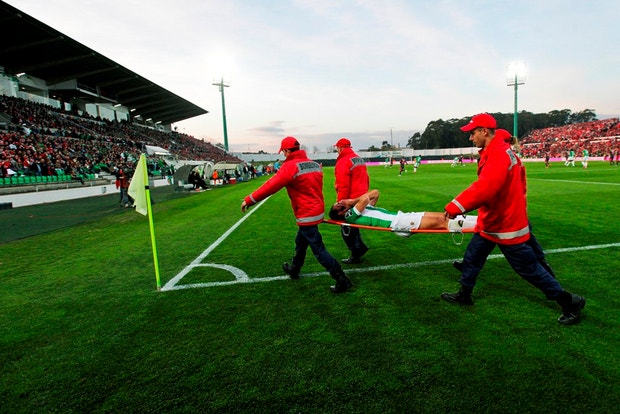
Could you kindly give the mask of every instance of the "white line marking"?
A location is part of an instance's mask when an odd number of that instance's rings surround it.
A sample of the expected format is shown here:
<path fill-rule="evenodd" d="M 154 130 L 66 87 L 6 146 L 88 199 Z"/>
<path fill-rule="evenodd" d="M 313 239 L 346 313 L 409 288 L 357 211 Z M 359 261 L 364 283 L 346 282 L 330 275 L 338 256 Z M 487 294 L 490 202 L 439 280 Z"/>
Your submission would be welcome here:
<path fill-rule="evenodd" d="M 267 197 L 253 208 L 248 211 L 243 217 L 206 249 L 184 269 L 172 279 L 165 284 L 161 291 L 174 290 L 177 283 L 196 266 L 205 265 L 200 263 L 233 232 L 237 228 L 271 197 Z M 239 269 L 228 266 L 227 270 L 231 270 L 236 279 L 233 283 L 246 282 L 248 279 L 247 275 Z M 220 265 L 220 269 L 227 265 Z"/>
<path fill-rule="evenodd" d="M 529 178 L 528 176 L 528 181 L 533 180 L 543 181 L 556 182 L 574 183 L 579 184 L 588 184 L 603 185 L 611 185 L 616 186 L 620 185 L 620 183 L 597 182 L 586 181 L 568 180 L 551 179 L 537 178 Z"/>
<path fill-rule="evenodd" d="M 232 232 L 269 198 L 267 198 L 258 204 L 211 245 L 197 257 L 194 261 L 168 282 L 165 285 L 161 290 L 166 291 L 196 288 L 204 288 L 246 283 L 254 283 L 269 282 L 289 279 L 288 275 L 259 278 L 249 278 L 247 274 L 242 270 L 232 266 L 221 264 L 200 263 L 205 258 L 229 236 Z M 228 281 L 201 283 L 196 283 L 181 285 L 177 285 L 180 280 L 195 267 L 201 266 L 218 268 L 230 271 L 235 276 L 235 280 Z M 377 271 L 411 268 L 415 268 L 452 263 L 453 261 L 463 259 L 459 257 L 456 259 L 446 259 L 413 263 L 408 263 L 362 268 L 347 269 L 346 273 L 363 273 Z M 602 249 L 620 247 L 620 242 L 606 244 L 553 249 L 544 251 L 547 255 L 552 254 L 579 251 Z M 313 277 L 329 275 L 328 272 L 303 273 L 301 277 Z M 503 258 L 503 254 L 493 254 L 488 257 L 489 260 Z"/>

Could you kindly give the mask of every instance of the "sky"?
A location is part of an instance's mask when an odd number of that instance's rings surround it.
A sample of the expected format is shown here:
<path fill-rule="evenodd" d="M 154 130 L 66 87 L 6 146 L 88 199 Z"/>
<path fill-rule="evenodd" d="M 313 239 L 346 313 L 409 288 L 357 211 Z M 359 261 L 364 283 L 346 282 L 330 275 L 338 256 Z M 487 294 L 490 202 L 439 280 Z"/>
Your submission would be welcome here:
<path fill-rule="evenodd" d="M 518 109 L 540 114 L 564 108 L 576 112 L 592 108 L 600 119 L 620 116 L 620 1 L 549 0 L 489 1 L 459 0 L 357 0 L 266 0 L 3 0 L 9 4 L 209 112 L 173 125 L 177 130 L 212 143 L 224 143 L 221 93 L 213 84 L 225 80 L 224 96 L 229 150 L 236 152 L 277 152 L 282 138 L 294 135 L 309 152 L 326 151 L 342 136 L 351 139 L 354 148 L 380 147 L 383 141 L 403 148 L 414 132 L 423 132 L 429 122 L 440 119 L 464 118 L 483 112 L 514 113 L 514 88 L 506 83 L 508 66 L 514 61 L 525 64 L 525 84 L 518 86 Z"/>

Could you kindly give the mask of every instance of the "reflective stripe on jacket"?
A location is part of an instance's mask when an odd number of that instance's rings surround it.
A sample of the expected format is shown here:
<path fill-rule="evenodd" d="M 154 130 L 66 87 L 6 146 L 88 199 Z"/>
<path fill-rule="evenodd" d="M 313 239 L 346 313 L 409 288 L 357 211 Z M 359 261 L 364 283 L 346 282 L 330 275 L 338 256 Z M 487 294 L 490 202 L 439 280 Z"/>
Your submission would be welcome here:
<path fill-rule="evenodd" d="M 323 175 L 321 167 L 318 163 L 309 159 L 304 150 L 298 150 L 291 153 L 282 164 L 278 172 L 245 199 L 246 205 L 253 205 L 284 188 L 286 188 L 296 220 L 298 226 L 316 225 L 322 222 L 325 211 L 323 192 Z"/>

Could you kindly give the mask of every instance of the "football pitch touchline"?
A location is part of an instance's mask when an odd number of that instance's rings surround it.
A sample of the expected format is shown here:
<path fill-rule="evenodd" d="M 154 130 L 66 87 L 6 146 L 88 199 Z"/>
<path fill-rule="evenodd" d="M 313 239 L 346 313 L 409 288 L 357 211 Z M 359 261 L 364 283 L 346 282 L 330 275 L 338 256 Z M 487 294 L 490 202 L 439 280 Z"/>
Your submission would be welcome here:
<path fill-rule="evenodd" d="M 161 291 L 166 291 L 196 288 L 203 288 L 230 285 L 244 283 L 256 283 L 290 279 L 288 275 L 276 276 L 260 278 L 249 278 L 247 274 L 242 270 L 232 266 L 220 264 L 208 263 L 201 262 L 216 248 L 255 211 L 267 201 L 268 197 L 250 210 L 236 223 L 206 249 L 184 269 L 172 279 L 165 284 Z M 235 278 L 234 280 L 217 282 L 197 283 L 178 285 L 182 278 L 191 271 L 194 267 L 211 267 L 229 271 Z M 417 268 L 436 265 L 449 264 L 456 260 L 461 260 L 462 257 L 454 259 L 447 259 L 398 264 L 347 269 L 346 273 L 363 273 L 377 271 L 412 268 Z M 553 249 L 544 251 L 547 255 L 550 254 L 620 247 L 620 242 L 606 244 L 563 248 Z M 329 275 L 329 272 L 315 272 L 311 273 L 304 273 L 301 277 L 313 277 Z M 488 257 L 489 260 L 503 258 L 503 254 L 493 254 Z"/>
<path fill-rule="evenodd" d="M 533 180 L 545 181 L 554 182 L 560 182 L 571 183 L 582 184 L 607 185 L 618 186 L 620 183 L 597 182 L 586 181 L 568 180 L 553 179 L 535 178 L 528 178 L 528 181 Z"/>

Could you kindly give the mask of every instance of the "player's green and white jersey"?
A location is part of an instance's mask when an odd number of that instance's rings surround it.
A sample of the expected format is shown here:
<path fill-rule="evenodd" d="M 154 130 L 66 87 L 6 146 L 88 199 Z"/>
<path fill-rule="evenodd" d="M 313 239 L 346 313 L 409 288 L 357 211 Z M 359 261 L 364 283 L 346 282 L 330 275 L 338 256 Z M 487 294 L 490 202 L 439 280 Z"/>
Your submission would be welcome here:
<path fill-rule="evenodd" d="M 368 205 L 361 213 L 354 207 L 348 210 L 345 214 L 345 219 L 348 223 L 385 228 L 390 228 L 392 222 L 396 217 L 398 213 L 389 211 L 375 206 Z"/>

